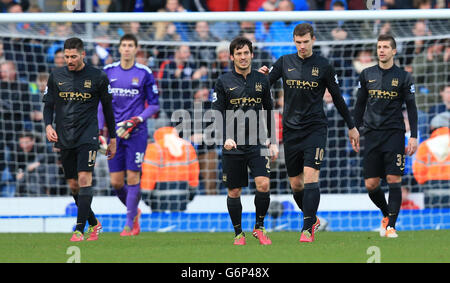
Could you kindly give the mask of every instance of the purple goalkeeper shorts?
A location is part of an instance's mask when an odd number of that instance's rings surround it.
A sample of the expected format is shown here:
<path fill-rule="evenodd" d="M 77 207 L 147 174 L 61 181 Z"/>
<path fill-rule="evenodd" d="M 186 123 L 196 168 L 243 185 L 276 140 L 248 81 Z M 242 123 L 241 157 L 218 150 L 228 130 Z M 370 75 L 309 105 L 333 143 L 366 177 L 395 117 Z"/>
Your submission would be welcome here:
<path fill-rule="evenodd" d="M 129 139 L 125 140 L 126 139 L 117 138 L 117 147 L 116 154 L 113 159 L 108 161 L 109 167 L 110 172 L 116 172 L 128 170 L 135 171 L 141 171 L 141 167 L 146 149 L 147 145 L 147 138 L 148 136 L 146 132 L 142 131 L 137 133 L 132 134 Z"/>

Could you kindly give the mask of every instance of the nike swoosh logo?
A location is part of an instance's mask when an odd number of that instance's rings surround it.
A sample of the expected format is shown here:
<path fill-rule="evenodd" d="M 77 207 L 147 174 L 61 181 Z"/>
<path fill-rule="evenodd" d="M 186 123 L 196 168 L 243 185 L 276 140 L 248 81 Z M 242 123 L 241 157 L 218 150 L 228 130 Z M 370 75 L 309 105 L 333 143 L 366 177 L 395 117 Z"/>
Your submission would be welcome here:
<path fill-rule="evenodd" d="M 375 80 L 369 80 L 368 82 L 370 83 L 375 82 L 377 81 Z"/>
<path fill-rule="evenodd" d="M 117 80 L 117 78 L 113 78 L 115 79 L 111 79 L 110 82 L 113 82 Z"/>
<path fill-rule="evenodd" d="M 63 85 L 67 82 L 58 82 L 58 85 Z"/>
<path fill-rule="evenodd" d="M 234 88 L 229 88 L 230 91 L 232 91 L 238 87 L 232 87 Z"/>
<path fill-rule="evenodd" d="M 95 164 L 88 164 L 89 167 L 95 166 Z"/>
<path fill-rule="evenodd" d="M 288 68 L 288 72 L 290 72 L 296 69 L 294 68 Z"/>
<path fill-rule="evenodd" d="M 315 165 L 320 165 L 322 163 L 320 162 L 315 161 Z"/>

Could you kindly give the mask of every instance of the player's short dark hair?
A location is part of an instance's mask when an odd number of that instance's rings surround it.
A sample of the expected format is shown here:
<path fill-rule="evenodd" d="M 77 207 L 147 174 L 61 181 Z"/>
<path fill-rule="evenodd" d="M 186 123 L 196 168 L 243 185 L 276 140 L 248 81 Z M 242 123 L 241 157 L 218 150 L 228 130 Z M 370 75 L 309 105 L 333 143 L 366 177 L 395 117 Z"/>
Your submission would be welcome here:
<path fill-rule="evenodd" d="M 79 38 L 75 37 L 74 37 L 67 39 L 64 43 L 64 50 L 69 49 L 75 49 L 80 52 L 84 51 L 84 45 L 83 41 Z"/>
<path fill-rule="evenodd" d="M 396 49 L 396 42 L 393 36 L 388 34 L 383 34 L 378 37 L 377 42 L 382 41 L 389 41 L 392 48 L 392 49 Z"/>
<path fill-rule="evenodd" d="M 243 36 L 238 36 L 231 41 L 229 48 L 230 54 L 233 55 L 235 50 L 243 48 L 246 44 L 247 45 L 251 53 L 253 53 L 253 49 L 252 42 L 247 38 Z"/>
<path fill-rule="evenodd" d="M 127 41 L 133 41 L 136 47 L 138 46 L 138 41 L 137 37 L 134 34 L 128 33 L 126 34 L 125 34 L 120 38 L 119 45 L 123 42 L 122 41 L 126 40 Z"/>
<path fill-rule="evenodd" d="M 294 29 L 293 34 L 294 38 L 296 36 L 303 36 L 309 33 L 313 39 L 314 35 L 314 28 L 308 23 L 300 23 L 302 24 L 298 24 Z"/>

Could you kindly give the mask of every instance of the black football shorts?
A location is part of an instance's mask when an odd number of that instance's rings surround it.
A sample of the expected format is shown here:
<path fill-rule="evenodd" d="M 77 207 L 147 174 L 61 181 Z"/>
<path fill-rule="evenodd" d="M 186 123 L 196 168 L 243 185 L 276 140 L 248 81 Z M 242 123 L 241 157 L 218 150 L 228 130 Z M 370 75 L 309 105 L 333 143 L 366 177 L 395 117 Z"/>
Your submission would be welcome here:
<path fill-rule="evenodd" d="M 242 154 L 223 154 L 222 160 L 223 174 L 222 178 L 224 186 L 229 189 L 247 187 L 249 175 L 248 176 L 249 169 L 251 175 L 253 178 L 262 176 L 266 177 L 270 177 L 270 157 L 263 156 L 260 150 L 256 150 Z"/>
<path fill-rule="evenodd" d="M 327 142 L 327 126 L 319 126 L 321 127 L 316 127 L 307 131 L 294 129 L 283 129 L 283 137 L 287 172 L 289 177 L 294 177 L 302 173 L 304 167 L 310 167 L 319 170 L 325 154 L 325 150 Z"/>
<path fill-rule="evenodd" d="M 90 144 L 84 144 L 76 148 L 70 149 L 65 149 L 61 150 L 61 160 L 65 177 L 67 179 L 78 179 L 78 172 L 85 171 L 91 172 L 94 170 L 97 153 L 98 145 Z"/>
<path fill-rule="evenodd" d="M 363 165 L 364 179 L 378 177 L 383 178 L 387 175 L 395 175 L 402 176 L 404 171 L 405 163 L 405 136 L 404 131 L 395 129 L 393 130 L 387 130 L 379 131 L 371 130 L 364 133 L 364 146 Z"/>

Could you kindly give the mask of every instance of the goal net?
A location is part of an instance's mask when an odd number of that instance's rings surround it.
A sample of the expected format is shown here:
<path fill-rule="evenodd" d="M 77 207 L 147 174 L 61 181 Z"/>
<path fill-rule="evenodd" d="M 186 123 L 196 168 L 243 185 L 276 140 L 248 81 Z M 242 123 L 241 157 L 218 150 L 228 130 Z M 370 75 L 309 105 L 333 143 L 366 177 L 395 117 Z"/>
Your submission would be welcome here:
<path fill-rule="evenodd" d="M 294 12 L 208 13 L 156 13 L 152 14 L 102 13 L 27 13 L 15 18 L 8 14 L 0 19 L 0 103 L 0 203 L 0 213 L 1 231 L 23 231 L 22 219 L 30 227 L 47 231 L 71 231 L 76 210 L 63 174 L 58 154 L 46 139 L 44 126 L 42 97 L 49 74 L 55 67 L 65 65 L 62 50 L 64 39 L 74 36 L 82 38 L 86 47 L 86 62 L 100 68 L 119 60 L 118 41 L 124 33 L 133 33 L 140 39 L 136 62 L 150 68 L 158 84 L 160 111 L 148 120 L 149 144 L 155 142 L 154 132 L 163 127 L 180 127 L 180 109 L 199 119 L 192 122 L 191 132 L 179 131 L 180 136 L 194 147 L 199 170 L 191 180 L 176 177 L 166 180 L 156 173 L 153 190 L 142 190 L 142 231 L 233 231 L 226 206 L 227 189 L 222 184 L 221 146 L 204 143 L 207 113 L 210 108 L 216 79 L 233 68 L 229 56 L 229 43 L 235 36 L 244 35 L 254 42 L 253 67 L 270 66 L 282 55 L 296 52 L 292 39 L 293 28 L 300 22 L 309 22 L 314 26 L 316 39 L 314 51 L 328 58 L 335 68 L 343 96 L 351 112 L 355 103 L 358 75 L 363 69 L 377 64 L 375 45 L 378 34 L 391 33 L 397 42 L 396 64 L 411 73 L 415 79 L 416 100 L 419 111 L 419 142 L 428 155 L 406 157 L 402 189 L 404 202 L 397 226 L 398 230 L 450 228 L 450 175 L 435 181 L 433 174 L 425 169 L 448 170 L 450 159 L 448 136 L 437 137 L 431 133 L 435 127 L 448 127 L 448 117 L 439 114 L 450 111 L 450 20 L 444 9 L 405 12 L 393 11 Z M 320 172 L 321 203 L 318 214 L 329 231 L 372 230 L 378 228 L 381 214 L 367 196 L 362 175 L 362 154 L 355 154 L 348 141 L 346 125 L 334 106 L 330 95 L 325 93 L 323 107 L 328 120 L 328 142 Z M 293 199 L 286 170 L 282 136 L 281 115 L 283 107 L 283 91 L 280 81 L 271 88 L 276 110 L 276 133 L 280 147 L 280 157 L 271 163 L 271 204 L 266 221 L 267 228 L 274 230 L 297 230 L 301 228 L 302 216 Z M 121 231 L 125 222 L 126 209 L 117 198 L 110 184 L 108 164 L 104 156 L 98 155 L 94 175 L 95 196 L 93 202 L 93 210 L 101 220 L 105 231 Z M 255 219 L 253 199 L 255 184 L 251 177 L 247 188 L 242 188 L 243 229 L 251 229 Z M 410 135 L 407 113 L 403 110 L 406 126 L 405 145 Z M 387 194 L 387 185 L 383 180 L 382 187 Z M 173 176 L 178 176 L 175 168 Z"/>

